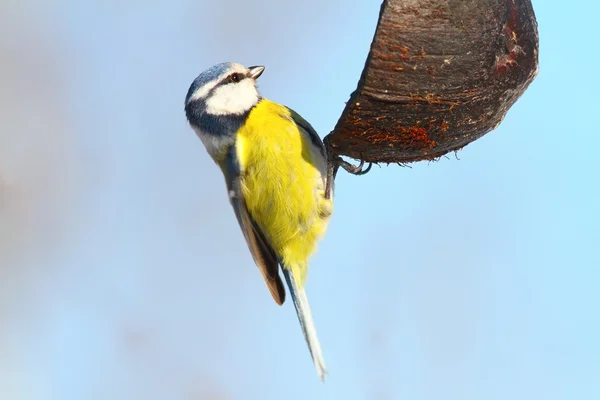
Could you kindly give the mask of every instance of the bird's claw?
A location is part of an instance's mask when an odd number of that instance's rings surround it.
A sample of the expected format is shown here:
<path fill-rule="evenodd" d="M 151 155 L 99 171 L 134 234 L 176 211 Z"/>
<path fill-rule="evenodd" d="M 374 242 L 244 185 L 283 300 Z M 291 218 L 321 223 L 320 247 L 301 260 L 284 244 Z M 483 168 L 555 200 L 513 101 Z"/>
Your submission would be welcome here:
<path fill-rule="evenodd" d="M 363 175 L 369 172 L 372 167 L 372 163 L 368 163 L 367 167 L 363 169 L 365 163 L 362 159 L 358 165 L 354 165 L 344 160 L 340 157 L 336 156 L 328 165 L 326 184 L 325 193 L 325 198 L 328 199 L 332 198 L 334 181 L 337 174 L 338 168 L 341 167 L 346 171 L 351 174 L 356 175 Z"/>
<path fill-rule="evenodd" d="M 363 175 L 369 172 L 372 167 L 372 163 L 368 163 L 367 167 L 363 169 L 365 163 L 362 159 L 358 165 L 354 165 L 344 160 L 340 157 L 337 157 L 336 160 L 337 165 L 341 166 L 345 171 L 354 175 Z"/>

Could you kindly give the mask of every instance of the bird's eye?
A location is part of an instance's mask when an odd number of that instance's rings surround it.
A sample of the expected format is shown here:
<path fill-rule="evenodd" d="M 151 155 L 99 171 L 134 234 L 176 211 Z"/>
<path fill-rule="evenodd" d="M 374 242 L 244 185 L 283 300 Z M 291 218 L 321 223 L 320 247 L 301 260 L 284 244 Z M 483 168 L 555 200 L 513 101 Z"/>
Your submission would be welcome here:
<path fill-rule="evenodd" d="M 242 80 L 243 78 L 242 74 L 238 73 L 234 73 L 229 76 L 229 81 L 235 83 L 236 83 Z"/>

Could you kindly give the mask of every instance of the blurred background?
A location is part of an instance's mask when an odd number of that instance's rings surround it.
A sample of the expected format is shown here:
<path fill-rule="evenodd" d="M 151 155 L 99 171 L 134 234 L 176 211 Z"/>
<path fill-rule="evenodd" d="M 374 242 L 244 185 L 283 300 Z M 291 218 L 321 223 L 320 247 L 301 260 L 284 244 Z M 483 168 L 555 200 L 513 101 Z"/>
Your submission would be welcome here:
<path fill-rule="evenodd" d="M 362 178 L 339 173 L 336 208 L 328 234 L 313 259 L 307 289 L 330 373 L 324 386 L 316 376 L 291 303 L 279 308 L 273 302 L 252 261 L 227 200 L 222 178 L 184 118 L 183 101 L 189 85 L 200 71 L 222 60 L 268 66 L 259 83 L 264 96 L 295 108 L 324 136 L 332 129 L 360 75 L 376 24 L 380 0 L 350 6 L 343 0 L 301 2 L 174 0 L 160 4 L 140 1 L 2 1 L 0 11 L 0 400 L 162 399 L 181 400 L 256 399 L 600 399 L 600 268 L 600 189 L 596 159 L 600 138 L 595 118 L 600 85 L 592 70 L 599 60 L 592 46 L 600 4 L 589 1 L 574 6 L 558 1 L 534 1 L 541 39 L 540 74 L 497 130 L 439 162 L 377 168 Z"/>

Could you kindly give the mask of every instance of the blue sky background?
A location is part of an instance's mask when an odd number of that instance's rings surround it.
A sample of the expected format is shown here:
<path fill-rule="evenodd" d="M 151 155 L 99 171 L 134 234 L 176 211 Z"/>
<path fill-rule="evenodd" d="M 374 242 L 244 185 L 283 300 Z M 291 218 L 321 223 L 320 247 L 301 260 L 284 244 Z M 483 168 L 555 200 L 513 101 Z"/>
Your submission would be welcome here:
<path fill-rule="evenodd" d="M 541 39 L 539 75 L 497 130 L 440 162 L 377 168 L 365 177 L 338 175 L 336 209 L 327 235 L 314 258 L 307 288 L 330 373 L 324 386 L 316 377 L 291 304 L 274 305 L 249 254 L 227 200 L 222 177 L 185 121 L 182 104 L 189 84 L 202 69 L 225 60 L 268 66 L 259 83 L 264 96 L 297 109 L 323 136 L 332 129 L 362 70 L 379 11 L 379 0 L 354 6 L 342 0 L 297 2 L 174 0 L 159 6 L 146 1 L 85 2 L 65 0 L 49 6 L 46 2 L 4 1 L 0 9 L 0 258 L 0 398 L 4 400 L 157 399 L 186 400 L 249 399 L 600 399 L 599 229 L 600 217 L 598 98 L 597 18 L 600 8 L 597 2 L 534 1 Z"/>

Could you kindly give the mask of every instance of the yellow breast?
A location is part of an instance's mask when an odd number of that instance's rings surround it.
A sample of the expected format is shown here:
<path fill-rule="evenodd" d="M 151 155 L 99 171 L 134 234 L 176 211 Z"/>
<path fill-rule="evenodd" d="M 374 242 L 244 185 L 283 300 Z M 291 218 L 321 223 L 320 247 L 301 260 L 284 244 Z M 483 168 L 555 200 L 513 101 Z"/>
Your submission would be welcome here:
<path fill-rule="evenodd" d="M 238 133 L 236 141 L 236 149 L 242 173 L 242 189 L 248 210 L 269 241 L 274 250 L 286 266 L 292 269 L 297 279 L 303 282 L 306 272 L 308 258 L 315 248 L 318 240 L 324 233 L 331 210 L 331 202 L 324 199 L 324 189 L 325 161 L 311 141 L 292 120 L 289 109 L 264 99 L 251 112 L 247 120 Z"/>

